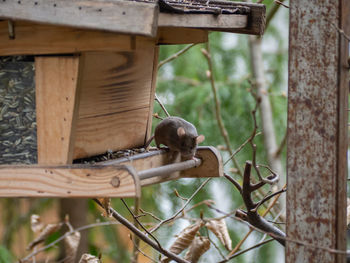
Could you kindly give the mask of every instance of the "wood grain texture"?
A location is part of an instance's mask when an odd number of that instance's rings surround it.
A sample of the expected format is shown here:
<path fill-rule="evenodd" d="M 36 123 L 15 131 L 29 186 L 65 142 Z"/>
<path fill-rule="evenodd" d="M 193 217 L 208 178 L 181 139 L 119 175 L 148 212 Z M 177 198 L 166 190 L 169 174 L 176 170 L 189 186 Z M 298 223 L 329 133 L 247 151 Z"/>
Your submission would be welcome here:
<path fill-rule="evenodd" d="M 248 15 L 227 15 L 223 14 L 219 15 L 205 14 L 186 14 L 164 13 L 159 13 L 158 24 L 159 27 L 179 27 L 205 29 L 215 30 L 219 31 L 222 29 L 231 29 L 229 30 L 246 28 L 248 21 Z"/>
<path fill-rule="evenodd" d="M 135 176 L 133 170 L 125 166 L 97 166 L 85 165 L 55 166 L 37 166 L 33 165 L 27 166 L 0 166 L 0 197 L 70 197 L 137 197 L 140 193 L 140 189 L 138 180 Z"/>
<path fill-rule="evenodd" d="M 0 21 L 0 55 L 4 56 L 11 55 L 24 55 L 53 54 L 63 54 L 76 53 L 90 51 L 101 51 L 132 50 L 134 47 L 135 38 L 130 36 L 108 32 L 79 29 L 70 27 L 57 26 L 37 24 L 28 22 L 15 21 L 15 39 L 10 39 L 8 33 L 8 21 Z M 143 37 L 136 37 L 136 39 L 143 39 Z"/>
<path fill-rule="evenodd" d="M 321 5 L 313 1 L 301 0 L 291 1 L 290 8 L 289 78 L 288 101 L 288 110 L 287 171 L 288 175 L 287 208 L 287 220 L 286 231 L 289 238 L 309 243 L 317 247 L 345 250 L 346 246 L 345 234 L 346 230 L 345 215 L 346 211 L 347 145 L 348 97 L 349 79 L 346 61 L 348 54 L 348 42 L 344 42 L 337 28 L 340 24 L 348 35 L 350 28 L 348 20 L 350 15 L 350 8 L 346 0 L 330 1 L 323 1 Z M 310 263 L 315 262 L 345 262 L 345 254 L 330 253 L 323 249 L 317 249 L 298 245 L 293 242 L 287 242 L 286 249 L 286 262 Z"/>
<path fill-rule="evenodd" d="M 147 130 L 151 105 L 154 101 L 151 101 L 153 74 L 153 63 L 155 47 L 154 40 L 150 41 L 140 42 L 135 40 L 135 51 L 103 52 L 90 52 L 83 55 L 84 59 L 84 63 L 82 71 L 82 86 L 74 152 L 74 158 L 80 158 L 100 154 L 110 150 L 117 150 L 135 147 L 143 145 Z"/>
<path fill-rule="evenodd" d="M 94 29 L 132 34 L 137 34 L 152 37 L 156 36 L 156 28 L 158 8 L 155 2 L 110 1 L 104 1 L 88 0 L 82 1 L 60 0 L 26 0 L 24 1 L 0 1 L 0 17 L 12 20 L 23 20 L 55 25 L 60 25 L 90 29 Z"/>
<path fill-rule="evenodd" d="M 190 178 L 219 177 L 223 175 L 223 169 L 222 158 L 219 152 L 215 147 L 207 146 L 199 146 L 196 154 L 201 160 L 202 158 L 202 163 L 199 167 L 186 170 L 181 172 L 177 172 L 164 176 L 155 177 L 147 179 L 141 181 L 141 185 L 143 186 L 155 184 L 171 180 L 176 180 L 182 178 Z M 181 162 L 180 157 L 173 161 L 171 158 L 170 153 L 163 150 L 158 150 L 156 151 L 152 151 L 145 153 L 132 156 L 127 159 L 125 158 L 116 160 L 112 160 L 101 163 L 103 165 L 129 165 L 134 167 L 136 171 L 140 171 L 158 167 L 166 165 L 172 163 Z"/>
<path fill-rule="evenodd" d="M 157 39 L 157 43 L 160 44 L 179 44 L 200 43 L 204 43 L 208 41 L 208 32 L 205 30 L 189 28 L 164 27 L 159 27 L 158 32 Z"/>
<path fill-rule="evenodd" d="M 43 164 L 62 164 L 71 163 L 73 155 L 74 137 L 75 126 L 78 113 L 78 79 L 79 57 L 68 56 L 66 57 L 36 57 L 35 61 L 36 101 L 37 137 L 38 163 Z"/>

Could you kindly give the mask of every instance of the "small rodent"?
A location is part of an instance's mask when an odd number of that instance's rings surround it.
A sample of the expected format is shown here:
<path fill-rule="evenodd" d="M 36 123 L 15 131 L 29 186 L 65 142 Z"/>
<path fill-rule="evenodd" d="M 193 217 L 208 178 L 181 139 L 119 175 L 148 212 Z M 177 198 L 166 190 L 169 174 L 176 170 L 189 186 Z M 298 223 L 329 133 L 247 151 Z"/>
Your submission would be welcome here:
<path fill-rule="evenodd" d="M 154 138 L 158 149 L 162 143 L 166 146 L 173 152 L 180 152 L 181 156 L 187 159 L 193 158 L 196 152 L 197 144 L 203 142 L 205 138 L 204 135 L 198 135 L 197 131 L 194 125 L 179 117 L 167 117 L 158 124 L 155 129 Z"/>

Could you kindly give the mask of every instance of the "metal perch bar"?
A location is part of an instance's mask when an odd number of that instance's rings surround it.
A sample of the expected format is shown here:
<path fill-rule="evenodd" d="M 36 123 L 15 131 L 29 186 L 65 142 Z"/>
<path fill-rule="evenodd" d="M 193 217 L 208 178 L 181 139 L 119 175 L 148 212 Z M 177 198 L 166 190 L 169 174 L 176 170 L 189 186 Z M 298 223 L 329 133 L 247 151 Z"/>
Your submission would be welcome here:
<path fill-rule="evenodd" d="M 167 175 L 171 173 L 188 169 L 200 166 L 203 160 L 196 158 L 193 159 L 177 163 L 175 163 L 159 167 L 153 168 L 146 170 L 138 172 L 138 177 L 139 175 L 140 180 L 142 180 L 158 176 L 162 176 Z"/>

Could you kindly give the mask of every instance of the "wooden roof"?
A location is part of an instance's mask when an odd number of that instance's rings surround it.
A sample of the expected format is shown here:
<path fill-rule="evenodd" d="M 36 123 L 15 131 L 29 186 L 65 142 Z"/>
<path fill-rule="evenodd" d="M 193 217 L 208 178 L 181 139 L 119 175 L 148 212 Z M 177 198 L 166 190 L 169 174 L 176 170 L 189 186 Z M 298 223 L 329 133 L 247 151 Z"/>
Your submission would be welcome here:
<path fill-rule="evenodd" d="M 101 0 L 88 0 L 82 1 L 60 0 L 30 0 L 20 1 L 0 1 L 0 18 L 11 20 L 22 20 L 47 24 L 108 31 L 152 37 L 157 35 L 158 28 L 166 27 L 181 28 L 192 28 L 252 34 L 262 35 L 265 24 L 265 6 L 260 4 L 256 4 L 227 1 L 208 1 L 204 0 L 188 1 L 161 0 L 157 1 Z"/>

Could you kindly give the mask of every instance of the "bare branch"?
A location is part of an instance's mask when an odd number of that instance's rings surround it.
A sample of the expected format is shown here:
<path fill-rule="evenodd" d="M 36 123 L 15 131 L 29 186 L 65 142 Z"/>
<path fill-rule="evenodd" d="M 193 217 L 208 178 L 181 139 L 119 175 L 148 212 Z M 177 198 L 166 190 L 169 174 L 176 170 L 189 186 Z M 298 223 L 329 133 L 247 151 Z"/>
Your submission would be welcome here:
<path fill-rule="evenodd" d="M 177 255 L 159 246 L 158 245 L 155 241 L 151 240 L 147 235 L 142 232 L 126 219 L 122 216 L 115 210 L 112 208 L 110 208 L 111 215 L 117 220 L 131 231 L 136 235 L 142 240 L 153 248 L 169 258 L 178 262 L 183 263 L 189 263 L 188 261 L 183 259 Z M 93 199 L 98 205 L 102 206 L 102 205 L 97 199 Z"/>
<path fill-rule="evenodd" d="M 155 99 L 163 110 L 167 116 L 168 118 L 170 115 L 166 109 L 163 103 L 162 103 L 156 93 L 155 95 Z"/>
<path fill-rule="evenodd" d="M 131 210 L 126 203 L 122 197 L 121 200 L 124 205 L 132 216 L 135 222 L 149 235 L 150 235 L 160 248 L 162 248 L 162 247 L 156 237 L 153 236 L 151 232 L 148 231 L 138 219 Z"/>
<path fill-rule="evenodd" d="M 20 262 L 24 262 L 28 260 L 41 252 L 42 252 L 49 248 L 54 246 L 61 241 L 66 237 L 74 233 L 75 232 L 80 232 L 80 231 L 96 227 L 103 226 L 107 226 L 111 225 L 120 224 L 119 222 L 102 222 L 98 223 L 95 223 L 83 226 L 72 230 L 67 232 L 63 235 L 57 239 L 47 245 L 37 249 L 23 258 L 18 261 Z"/>
<path fill-rule="evenodd" d="M 195 44 L 190 44 L 188 45 L 184 48 L 171 56 L 164 60 L 160 62 L 159 61 L 158 68 L 158 69 L 162 67 L 164 64 L 168 63 L 173 60 L 177 58 L 181 55 L 183 54 L 188 50 L 197 44 L 198 43 L 193 43 Z"/>
<path fill-rule="evenodd" d="M 129 235 L 129 237 L 137 251 L 139 252 L 144 256 L 149 259 L 153 262 L 157 263 L 158 261 L 155 260 L 142 251 L 139 247 L 139 244 L 136 244 L 131 235 Z"/>
<path fill-rule="evenodd" d="M 221 105 L 220 101 L 218 97 L 217 90 L 213 74 L 213 64 L 211 59 L 210 48 L 209 44 L 207 41 L 206 48 L 201 50 L 203 54 L 207 60 L 209 70 L 208 77 L 210 80 L 212 90 L 214 98 L 216 119 L 217 119 L 218 124 L 219 128 L 228 150 L 235 167 L 238 171 L 239 176 L 243 176 L 243 174 L 238 162 L 235 158 L 234 155 L 229 137 L 223 121 L 222 119 L 221 110 Z"/>
<path fill-rule="evenodd" d="M 227 259 L 223 260 L 217 263 L 223 263 L 227 262 L 232 259 L 241 255 L 253 249 L 257 248 L 270 242 L 274 240 L 275 239 L 269 239 L 267 240 L 266 240 L 255 245 L 251 247 L 236 253 L 232 255 Z"/>
<path fill-rule="evenodd" d="M 150 232 L 152 233 L 157 230 L 164 224 L 174 220 L 179 214 L 183 212 L 186 207 L 192 200 L 199 191 L 212 179 L 210 178 L 208 178 L 200 185 L 192 195 L 185 203 L 181 208 L 181 209 L 177 211 L 174 215 L 169 218 L 165 220 L 163 220 L 156 225 Z"/>
<path fill-rule="evenodd" d="M 238 182 L 230 176 L 228 174 L 224 173 L 224 177 L 230 181 L 237 189 L 241 194 L 242 192 L 242 188 Z"/>

